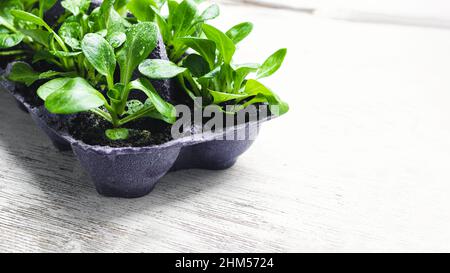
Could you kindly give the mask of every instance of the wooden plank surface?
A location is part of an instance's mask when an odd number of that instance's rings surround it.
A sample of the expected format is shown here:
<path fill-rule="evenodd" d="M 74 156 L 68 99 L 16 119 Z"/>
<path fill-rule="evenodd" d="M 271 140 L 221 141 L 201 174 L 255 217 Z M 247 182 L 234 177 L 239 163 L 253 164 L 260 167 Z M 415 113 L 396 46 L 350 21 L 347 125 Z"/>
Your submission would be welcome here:
<path fill-rule="evenodd" d="M 290 49 L 285 68 L 266 83 L 292 104 L 289 115 L 265 125 L 255 144 L 232 169 L 219 172 L 192 170 L 168 174 L 149 196 L 134 200 L 103 198 L 96 193 L 89 179 L 71 154 L 57 152 L 26 114 L 20 112 L 7 94 L 0 93 L 0 235 L 0 251 L 89 252 L 114 251 L 187 252 L 231 252 L 364 251 L 450 251 L 450 109 L 448 105 L 450 98 L 450 36 L 446 30 L 351 23 L 330 20 L 301 13 L 260 8 L 224 6 L 221 18 L 216 24 L 222 27 L 249 20 L 255 22 L 256 28 L 248 42 L 240 47 L 238 57 L 242 62 L 261 61 L 281 46 Z"/>

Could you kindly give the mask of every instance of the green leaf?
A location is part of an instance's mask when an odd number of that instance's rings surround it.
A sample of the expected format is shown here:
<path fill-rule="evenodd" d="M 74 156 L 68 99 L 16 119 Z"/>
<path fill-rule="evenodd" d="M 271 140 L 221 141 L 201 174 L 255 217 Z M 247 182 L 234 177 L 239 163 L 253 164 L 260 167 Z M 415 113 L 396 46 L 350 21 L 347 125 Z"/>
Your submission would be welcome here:
<path fill-rule="evenodd" d="M 209 92 L 212 96 L 214 100 L 213 101 L 214 104 L 218 104 L 229 101 L 239 99 L 244 99 L 250 96 L 246 94 L 237 94 L 227 93 L 209 90 Z"/>
<path fill-rule="evenodd" d="M 151 7 L 155 14 L 156 21 L 159 27 L 160 32 L 163 39 L 164 43 L 169 44 L 172 38 L 172 34 L 167 21 L 166 18 L 163 17 L 155 7 Z"/>
<path fill-rule="evenodd" d="M 233 44 L 237 44 L 243 40 L 252 32 L 253 28 L 253 24 L 249 22 L 245 22 L 232 27 L 228 32 L 227 30 L 226 35 L 235 43 Z"/>
<path fill-rule="evenodd" d="M 111 80 L 113 79 L 116 66 L 116 59 L 114 54 L 114 50 L 112 47 L 104 38 L 97 34 L 91 33 L 85 35 L 82 41 L 82 50 L 86 58 L 91 65 L 101 74 Z"/>
<path fill-rule="evenodd" d="M 114 86 L 107 91 L 107 95 L 112 103 L 115 104 L 120 104 L 121 102 L 121 98 L 124 87 L 122 84 L 115 84 Z"/>
<path fill-rule="evenodd" d="M 178 38 L 177 41 L 180 42 L 196 51 L 197 52 L 207 61 L 211 68 L 214 67 L 215 62 L 216 50 L 216 46 L 215 42 L 212 41 L 207 39 L 191 37 L 187 37 L 183 38 Z"/>
<path fill-rule="evenodd" d="M 26 63 L 20 62 L 16 62 L 13 66 L 9 75 L 8 74 L 8 78 L 12 81 L 24 83 L 28 86 L 32 85 L 32 84 L 38 80 L 40 80 L 52 78 L 56 76 L 62 75 L 64 73 L 52 71 L 48 71 L 43 73 L 36 72 L 31 66 Z"/>
<path fill-rule="evenodd" d="M 234 91 L 237 92 L 241 89 L 242 84 L 245 80 L 247 76 L 251 73 L 257 72 L 259 68 L 259 64 L 243 64 L 236 67 L 235 68 L 234 87 Z"/>
<path fill-rule="evenodd" d="M 39 74 L 39 79 L 48 79 L 53 78 L 60 75 L 70 74 L 68 73 L 59 72 L 51 70 L 49 71 L 47 71 Z"/>
<path fill-rule="evenodd" d="M 268 58 L 263 64 L 258 71 L 257 76 L 258 79 L 268 77 L 275 73 L 281 66 L 284 60 L 287 53 L 287 49 L 280 49 Z"/>
<path fill-rule="evenodd" d="M 218 76 L 221 74 L 221 67 L 219 66 L 214 69 L 206 74 L 202 76 L 197 80 L 202 86 L 207 87 L 209 82 L 214 79 L 219 77 Z"/>
<path fill-rule="evenodd" d="M 41 18 L 31 13 L 21 10 L 12 10 L 11 13 L 15 18 L 38 25 L 43 27 L 50 28 Z"/>
<path fill-rule="evenodd" d="M 157 7 L 154 1 L 155 0 L 132 0 L 128 2 L 127 7 L 130 12 L 140 21 L 147 21 L 151 22 L 154 21 L 155 15 L 155 13 L 151 6 L 156 7 Z"/>
<path fill-rule="evenodd" d="M 168 16 L 172 16 L 173 17 L 175 15 L 176 11 L 177 7 L 178 9 L 179 3 L 177 3 L 181 1 L 178 0 L 167 0 L 167 4 L 169 12 L 168 11 Z"/>
<path fill-rule="evenodd" d="M 108 30 L 106 29 L 101 30 L 96 32 L 95 33 L 103 37 L 103 38 L 107 38 L 106 37 L 108 33 Z"/>
<path fill-rule="evenodd" d="M 151 79 L 170 79 L 175 77 L 180 74 L 185 72 L 187 68 L 179 67 L 173 63 L 169 61 L 158 59 L 147 59 L 139 65 L 139 71 L 144 75 Z"/>
<path fill-rule="evenodd" d="M 21 29 L 20 32 L 29 37 L 35 42 L 45 46 L 48 47 L 50 34 L 49 32 L 41 29 Z"/>
<path fill-rule="evenodd" d="M 29 86 L 39 79 L 39 73 L 33 70 L 33 68 L 29 65 L 25 63 L 19 62 L 14 64 L 8 77 L 11 81 L 24 83 L 28 86 Z"/>
<path fill-rule="evenodd" d="M 95 89 L 84 79 L 79 77 L 69 79 L 65 84 L 46 97 L 45 102 L 45 106 L 51 113 L 58 114 L 72 114 L 86 111 L 97 108 L 105 104 L 105 100 L 102 94 Z"/>
<path fill-rule="evenodd" d="M 281 100 L 279 97 L 268 88 L 256 80 L 251 79 L 247 81 L 244 93 L 250 96 L 254 96 L 261 95 L 265 97 L 270 106 L 272 113 L 278 115 L 282 115 L 288 112 L 289 110 L 289 105 Z"/>
<path fill-rule="evenodd" d="M 56 4 L 57 0 L 39 0 L 40 4 L 43 4 L 44 6 L 44 10 L 48 10 L 50 9 Z"/>
<path fill-rule="evenodd" d="M 214 4 L 210 6 L 202 13 L 201 18 L 203 22 L 211 20 L 217 18 L 220 14 L 220 9 L 218 5 L 216 4 Z"/>
<path fill-rule="evenodd" d="M 54 56 L 55 56 L 59 58 L 65 58 L 78 56 L 82 54 L 82 52 L 81 51 L 75 52 L 69 52 L 54 50 L 50 51 L 50 53 Z"/>
<path fill-rule="evenodd" d="M 33 62 L 33 64 L 40 61 L 49 61 L 49 60 L 53 59 L 54 56 L 48 51 L 46 50 L 38 50 L 33 56 L 32 64 Z"/>
<path fill-rule="evenodd" d="M 108 33 L 109 34 L 115 33 L 118 32 L 125 32 L 127 28 L 131 26 L 131 24 L 124 18 L 120 16 L 116 10 L 112 9 L 109 12 L 109 19 L 106 25 Z"/>
<path fill-rule="evenodd" d="M 214 27 L 210 25 L 205 24 L 204 26 L 203 24 L 203 30 L 205 34 L 208 38 L 216 43 L 217 48 L 226 64 L 230 64 L 234 54 L 236 50 L 235 44 L 233 42 L 228 36 L 219 30 Z"/>
<path fill-rule="evenodd" d="M 0 16 L 5 17 L 7 17 L 9 12 L 12 10 L 17 9 L 24 9 L 24 0 L 2 0 L 0 3 Z M 32 0 L 34 1 L 36 0 Z"/>
<path fill-rule="evenodd" d="M 82 33 L 82 27 L 80 23 L 78 22 L 67 22 L 63 24 L 62 25 L 59 30 L 58 33 L 65 43 L 75 50 L 79 50 L 81 49 L 81 45 L 80 41 Z"/>
<path fill-rule="evenodd" d="M 164 116 L 170 118 L 176 118 L 176 111 L 174 106 L 162 99 L 149 81 L 145 79 L 140 79 L 130 82 L 130 89 L 140 90 L 146 94 L 153 105 L 155 106 L 156 110 Z"/>
<path fill-rule="evenodd" d="M 113 48 L 118 48 L 122 46 L 126 40 L 126 34 L 122 32 L 116 32 L 112 34 L 107 36 L 107 39 L 110 44 Z"/>
<path fill-rule="evenodd" d="M 40 98 L 45 101 L 47 97 L 56 91 L 62 88 L 68 81 L 72 80 L 72 78 L 58 78 L 53 80 L 52 80 L 42 85 L 38 88 L 37 93 Z"/>
<path fill-rule="evenodd" d="M 0 49 L 4 49 L 13 47 L 19 44 L 23 39 L 23 35 L 21 34 L 11 34 L 1 33 L 0 36 Z"/>
<path fill-rule="evenodd" d="M 177 7 L 172 20 L 172 28 L 174 32 L 174 37 L 183 37 L 188 33 L 192 26 L 193 22 L 197 15 L 197 5 L 191 0 L 184 0 Z"/>
<path fill-rule="evenodd" d="M 176 117 L 173 116 L 169 117 L 165 116 L 158 112 L 159 111 L 154 110 L 146 114 L 146 116 L 154 119 L 158 119 L 167 122 L 165 123 L 174 124 L 176 121 Z"/>
<path fill-rule="evenodd" d="M 16 50 L 12 49 L 13 50 L 0 51 L 0 56 L 13 56 L 15 55 L 20 57 L 20 56 L 25 54 L 26 52 L 23 50 L 19 50 L 21 49 Z"/>
<path fill-rule="evenodd" d="M 234 65 L 233 67 L 235 71 L 240 71 L 249 73 L 253 72 L 257 72 L 260 67 L 262 67 L 259 64 L 255 63 L 248 63 L 244 64 Z"/>
<path fill-rule="evenodd" d="M 3 0 L 1 1 L 0 2 L 0 25 L 2 25 L 6 27 L 11 30 L 14 29 L 14 18 L 12 14 L 11 13 L 12 10 L 23 10 L 24 8 L 23 3 L 19 0 Z"/>
<path fill-rule="evenodd" d="M 130 27 L 126 33 L 127 39 L 122 48 L 116 56 L 120 66 L 121 76 L 121 83 L 127 84 L 130 80 L 133 72 L 141 62 L 146 59 L 157 45 L 157 39 L 158 31 L 157 27 L 154 23 L 146 22 L 141 22 Z"/>
<path fill-rule="evenodd" d="M 193 76 L 199 78 L 205 75 L 210 72 L 209 64 L 208 64 L 202 56 L 195 54 L 190 54 L 189 56 L 185 58 L 183 62 L 183 66 L 186 67 L 190 71 Z"/>
<path fill-rule="evenodd" d="M 144 104 L 141 101 L 137 100 L 129 100 L 131 101 L 127 101 L 126 106 L 126 110 L 125 114 L 130 115 L 134 114 L 139 111 L 143 109 L 144 108 Z"/>
<path fill-rule="evenodd" d="M 119 14 L 125 15 L 127 10 L 126 9 L 127 5 L 130 0 L 116 0 L 114 4 L 114 8 L 119 12 L 121 13 Z"/>
<path fill-rule="evenodd" d="M 114 33 L 121 32 L 125 32 L 126 28 L 130 26 L 130 23 L 118 12 L 122 12 L 123 8 L 127 1 L 117 0 L 104 0 L 101 5 L 98 9 L 98 11 L 94 10 L 92 14 L 91 12 L 92 19 L 95 23 L 95 27 L 97 31 L 103 29 L 107 29 L 108 36 Z"/>
<path fill-rule="evenodd" d="M 115 9 L 114 8 L 114 4 L 115 0 L 104 0 L 98 10 L 98 13 L 93 13 L 90 15 L 94 15 L 96 20 L 96 23 L 98 23 L 100 29 L 106 29 L 110 18 L 111 10 Z"/>
<path fill-rule="evenodd" d="M 77 16 L 81 13 L 86 13 L 89 8 L 91 0 L 64 0 L 60 2 L 62 6 L 63 7 L 70 12 L 75 16 Z"/>
<path fill-rule="evenodd" d="M 10 30 L 13 30 L 14 28 L 14 26 L 12 24 L 8 23 L 8 22 L 5 17 L 1 17 L 0 15 L 0 26 L 6 27 Z"/>
<path fill-rule="evenodd" d="M 10 12 L 14 17 L 20 20 L 24 20 L 24 21 L 33 23 L 39 26 L 41 26 L 47 29 L 53 36 L 58 43 L 62 48 L 64 51 L 68 51 L 67 48 L 61 38 L 57 35 L 56 34 L 51 27 L 40 18 L 35 15 L 34 14 L 19 10 L 14 10 Z M 50 40 L 53 41 L 53 40 L 54 39 Z"/>
<path fill-rule="evenodd" d="M 176 12 L 180 4 L 176 1 L 178 0 L 169 0 L 167 1 L 168 11 L 168 17 L 167 19 L 169 27 L 172 31 L 173 27 L 173 23 L 174 19 L 176 16 Z"/>
<path fill-rule="evenodd" d="M 160 9 L 164 6 L 163 5 L 168 1 L 166 0 L 154 0 L 157 8 Z"/>
<path fill-rule="evenodd" d="M 141 102 L 136 100 L 132 100 L 127 102 L 127 109 L 126 114 L 131 115 L 136 115 L 139 117 L 150 117 L 150 118 L 162 120 L 170 124 L 171 124 L 175 123 L 176 119 L 177 118 L 171 117 L 167 117 L 158 112 L 149 98 L 143 103 Z"/>
<path fill-rule="evenodd" d="M 115 141 L 121 140 L 125 140 L 129 138 L 129 130 L 126 128 L 118 128 L 114 129 L 109 129 L 105 131 L 105 135 L 106 135 L 108 139 Z"/>

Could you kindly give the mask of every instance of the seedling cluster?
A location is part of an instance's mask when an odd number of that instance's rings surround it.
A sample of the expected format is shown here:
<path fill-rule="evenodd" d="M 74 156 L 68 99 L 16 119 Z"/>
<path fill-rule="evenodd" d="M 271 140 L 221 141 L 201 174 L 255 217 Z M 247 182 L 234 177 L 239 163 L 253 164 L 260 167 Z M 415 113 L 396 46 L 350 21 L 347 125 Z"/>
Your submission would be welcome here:
<path fill-rule="evenodd" d="M 288 112 L 289 106 L 258 80 L 272 75 L 279 69 L 286 55 L 286 49 L 281 49 L 268 58 L 263 64 L 234 64 L 233 59 L 238 44 L 250 34 L 253 28 L 251 23 L 238 24 L 224 33 L 206 22 L 219 16 L 219 7 L 214 4 L 201 11 L 198 5 L 204 1 L 184 0 L 105 0 L 97 8 L 88 0 L 66 0 L 60 1 L 64 11 L 55 22 L 50 24 L 44 15 L 59 1 L 53 0 L 2 0 L 0 4 L 0 56 L 13 56 L 17 60 L 24 59 L 30 62 L 16 62 L 9 75 L 10 80 L 28 85 L 38 84 L 37 95 L 43 100 L 48 111 L 55 114 L 73 114 L 90 111 L 111 123 L 111 128 L 104 133 L 111 140 L 128 139 L 129 132 L 124 126 L 128 123 L 144 117 L 156 118 L 172 125 L 176 120 L 175 107 L 161 97 L 150 80 L 176 79 L 181 87 L 179 92 L 186 92 L 193 100 L 201 96 L 204 106 L 215 105 L 221 109 L 226 105 L 236 105 L 234 112 L 241 110 L 252 104 L 264 103 L 269 105 L 276 116 Z M 150 54 L 156 47 L 161 36 L 170 60 L 149 59 Z M 148 98 L 144 101 L 130 99 L 131 90 L 141 92 Z M 38 72 L 35 65 L 42 61 L 52 70 Z"/>

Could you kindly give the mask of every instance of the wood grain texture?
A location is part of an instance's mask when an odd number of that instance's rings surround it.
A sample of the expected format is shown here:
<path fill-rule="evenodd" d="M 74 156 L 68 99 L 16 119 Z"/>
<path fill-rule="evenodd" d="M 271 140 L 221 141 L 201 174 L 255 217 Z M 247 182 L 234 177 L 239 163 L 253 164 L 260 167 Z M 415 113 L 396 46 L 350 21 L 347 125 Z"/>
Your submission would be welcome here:
<path fill-rule="evenodd" d="M 247 42 L 240 46 L 237 57 L 244 62 L 260 62 L 280 47 L 290 48 L 286 64 L 278 74 L 265 82 L 292 105 L 289 115 L 265 125 L 255 144 L 232 169 L 220 172 L 193 170 L 169 173 L 149 196 L 134 200 L 110 199 L 99 196 L 71 153 L 58 153 L 26 114 L 20 112 L 9 95 L 0 92 L 0 251 L 87 252 L 179 252 L 203 252 L 410 251 L 450 251 L 450 111 L 448 105 L 450 98 L 450 36 L 445 30 L 350 23 L 329 20 L 300 13 L 241 7 L 224 6 L 221 20 L 215 23 L 222 28 L 243 21 L 253 21 L 257 27 Z"/>

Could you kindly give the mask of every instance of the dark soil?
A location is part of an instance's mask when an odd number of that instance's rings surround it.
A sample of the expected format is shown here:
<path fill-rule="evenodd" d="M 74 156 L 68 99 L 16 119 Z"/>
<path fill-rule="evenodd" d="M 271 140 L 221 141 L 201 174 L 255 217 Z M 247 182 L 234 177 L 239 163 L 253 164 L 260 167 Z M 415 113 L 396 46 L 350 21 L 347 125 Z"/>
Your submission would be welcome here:
<path fill-rule="evenodd" d="M 68 120 L 67 124 L 69 133 L 75 138 L 82 141 L 87 144 L 92 145 L 107 146 L 115 148 L 124 147 L 143 147 L 155 145 L 160 145 L 173 140 L 171 132 L 172 127 L 173 126 L 162 121 L 149 118 L 143 118 L 125 125 L 124 127 L 130 129 L 130 135 L 128 139 L 116 141 L 111 140 L 106 137 L 105 132 L 108 129 L 112 129 L 111 124 L 103 119 L 92 113 L 81 113 L 74 116 Z M 234 125 L 238 125 L 237 115 L 234 115 Z M 203 118 L 203 124 L 206 124 L 211 118 Z M 227 125 L 226 117 L 225 115 L 223 123 L 224 127 Z M 249 122 L 249 116 L 246 116 L 245 122 Z M 191 133 L 193 133 L 194 127 L 190 127 Z M 194 120 L 191 120 L 192 126 L 194 126 Z M 220 128 L 213 128 L 214 131 Z"/>
<path fill-rule="evenodd" d="M 107 138 L 105 134 L 105 131 L 112 128 L 111 124 L 94 114 L 90 113 L 81 113 L 72 118 L 69 123 L 69 132 L 73 137 L 90 145 L 95 145 L 115 147 L 142 147 L 162 144 L 172 140 L 171 133 L 171 125 L 161 121 L 148 118 L 144 118 L 128 124 L 124 127 L 130 129 L 130 136 L 127 140 L 113 141 Z"/>

